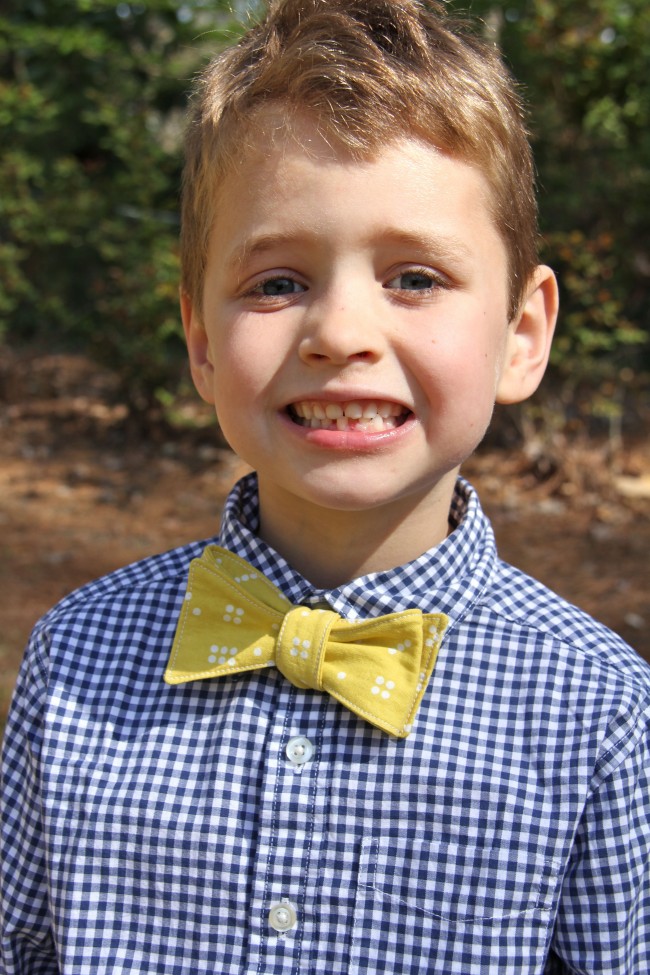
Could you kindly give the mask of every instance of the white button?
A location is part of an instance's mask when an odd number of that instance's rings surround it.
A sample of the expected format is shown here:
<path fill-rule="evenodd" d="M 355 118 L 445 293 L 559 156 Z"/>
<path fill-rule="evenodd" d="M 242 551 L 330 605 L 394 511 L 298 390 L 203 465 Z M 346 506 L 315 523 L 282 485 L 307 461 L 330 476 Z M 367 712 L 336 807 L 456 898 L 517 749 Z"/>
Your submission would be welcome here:
<path fill-rule="evenodd" d="M 314 747 L 310 740 L 302 736 L 291 739 L 287 745 L 286 750 L 287 757 L 294 765 L 301 766 L 310 761 L 314 753 Z"/>
<path fill-rule="evenodd" d="M 294 906 L 284 897 L 281 902 L 275 904 L 270 908 L 269 915 L 269 923 L 272 928 L 279 932 L 284 932 L 294 927 L 297 922 L 297 915 Z"/>

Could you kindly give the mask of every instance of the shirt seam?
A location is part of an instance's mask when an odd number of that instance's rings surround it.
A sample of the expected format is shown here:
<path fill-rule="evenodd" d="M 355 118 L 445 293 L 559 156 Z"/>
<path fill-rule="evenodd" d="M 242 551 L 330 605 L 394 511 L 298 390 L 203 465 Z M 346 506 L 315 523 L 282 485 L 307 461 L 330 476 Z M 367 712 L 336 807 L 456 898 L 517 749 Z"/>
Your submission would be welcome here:
<path fill-rule="evenodd" d="M 564 639 L 543 623 L 532 624 L 516 615 L 503 610 L 497 607 L 489 600 L 485 600 L 483 604 L 496 618 L 518 626 L 530 633 L 537 633 L 546 640 L 551 640 L 554 646 L 573 651 L 577 655 L 588 658 L 599 665 L 603 670 L 611 670 L 629 688 L 634 690 L 648 700 L 650 707 L 650 687 L 645 687 L 641 682 L 621 668 L 616 661 L 609 660 L 605 655 L 589 646 L 572 640 Z M 613 632 L 612 637 L 617 637 Z M 603 630 L 607 629 L 603 624 Z"/>
<path fill-rule="evenodd" d="M 592 781 L 606 765 L 615 762 L 605 775 L 601 777 L 597 785 L 590 788 L 590 793 L 595 794 L 615 774 L 631 753 L 632 748 L 625 748 L 630 740 L 640 741 L 650 718 L 650 691 L 641 683 L 628 675 L 613 662 L 609 661 L 589 647 L 580 645 L 573 641 L 563 640 L 549 628 L 539 624 L 532 625 L 507 612 L 502 611 L 487 602 L 483 604 L 499 619 L 518 626 L 530 633 L 536 633 L 548 640 L 552 640 L 554 646 L 563 648 L 586 657 L 598 664 L 604 670 L 611 668 L 628 691 L 635 694 L 637 700 L 629 703 L 631 726 L 619 739 L 600 755 L 594 763 Z M 639 730 L 639 723 L 643 723 L 643 729 Z"/>

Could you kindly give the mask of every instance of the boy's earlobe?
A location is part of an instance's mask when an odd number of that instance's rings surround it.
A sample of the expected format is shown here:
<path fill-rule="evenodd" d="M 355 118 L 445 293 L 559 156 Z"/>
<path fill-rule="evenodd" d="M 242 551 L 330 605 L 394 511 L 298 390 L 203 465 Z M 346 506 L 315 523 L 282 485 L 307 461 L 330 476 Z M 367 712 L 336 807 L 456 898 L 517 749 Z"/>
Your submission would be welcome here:
<path fill-rule="evenodd" d="M 208 337 L 201 316 L 197 313 L 191 296 L 181 288 L 180 293 L 180 303 L 181 315 L 188 353 L 191 374 L 195 386 L 202 399 L 211 404 L 214 402 L 213 385 L 213 366 L 210 358 Z"/>
<path fill-rule="evenodd" d="M 539 265 L 531 277 L 527 295 L 517 316 L 510 325 L 501 374 L 497 387 L 496 401 L 501 404 L 509 404 L 521 402 L 531 396 L 537 388 L 546 370 L 558 311 L 558 288 L 554 272 L 547 266 Z"/>

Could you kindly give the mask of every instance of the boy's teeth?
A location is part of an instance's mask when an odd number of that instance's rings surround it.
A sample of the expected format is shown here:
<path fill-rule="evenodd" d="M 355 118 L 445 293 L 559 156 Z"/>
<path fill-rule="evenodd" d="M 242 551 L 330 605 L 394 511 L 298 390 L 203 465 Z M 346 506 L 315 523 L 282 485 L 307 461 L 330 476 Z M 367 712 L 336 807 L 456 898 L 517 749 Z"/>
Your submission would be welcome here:
<path fill-rule="evenodd" d="M 398 427 L 409 412 L 405 407 L 390 401 L 354 401 L 340 402 L 299 401 L 291 405 L 291 415 L 301 424 L 315 429 L 346 430 L 362 430 L 368 432 L 380 432 Z"/>
<path fill-rule="evenodd" d="M 336 420 L 338 418 L 344 416 L 344 411 L 341 405 L 337 403 L 328 403 L 325 408 L 325 413 L 327 418 Z"/>
<path fill-rule="evenodd" d="M 345 409 L 345 416 L 351 419 L 360 419 L 363 414 L 363 408 L 362 404 L 356 401 L 351 402 L 346 404 Z"/>

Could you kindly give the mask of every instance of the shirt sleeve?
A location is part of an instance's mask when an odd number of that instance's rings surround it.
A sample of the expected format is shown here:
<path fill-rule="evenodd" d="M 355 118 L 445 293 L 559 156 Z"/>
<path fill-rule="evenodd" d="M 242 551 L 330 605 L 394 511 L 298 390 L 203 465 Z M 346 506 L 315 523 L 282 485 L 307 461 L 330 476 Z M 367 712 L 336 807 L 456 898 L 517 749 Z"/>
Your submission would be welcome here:
<path fill-rule="evenodd" d="M 47 687 L 46 673 L 42 663 L 43 640 L 36 630 L 25 655 L 16 686 L 5 733 L 0 784 L 0 975 L 48 975 L 59 971 L 56 959 L 49 917 L 39 784 L 39 762 L 42 728 L 42 713 Z"/>
<path fill-rule="evenodd" d="M 582 817 L 563 886 L 553 948 L 568 971 L 584 975 L 646 975 L 650 970 L 650 737 L 647 720 L 640 716 L 635 724 L 634 743 L 628 743 L 623 759 L 615 765 L 610 757 L 610 770 L 594 787 Z"/>

